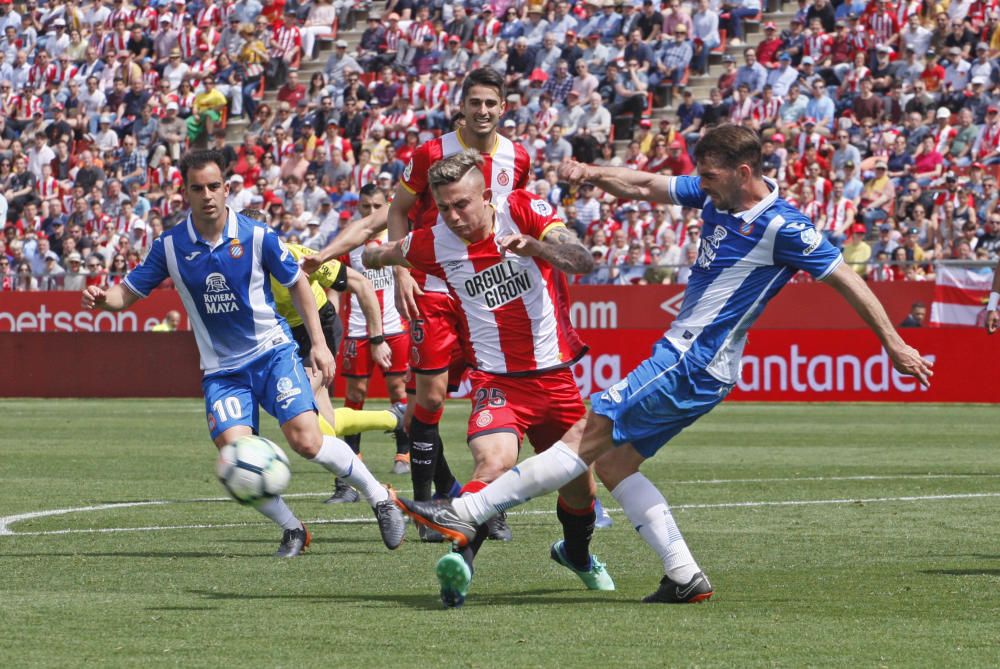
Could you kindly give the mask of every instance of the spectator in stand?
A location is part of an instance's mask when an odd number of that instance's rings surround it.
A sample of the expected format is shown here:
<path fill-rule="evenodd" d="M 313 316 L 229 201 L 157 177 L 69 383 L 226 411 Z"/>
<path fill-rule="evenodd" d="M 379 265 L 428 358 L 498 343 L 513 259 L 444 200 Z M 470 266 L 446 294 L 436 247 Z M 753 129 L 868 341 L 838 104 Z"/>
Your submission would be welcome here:
<path fill-rule="evenodd" d="M 738 69 L 734 85 L 738 88 L 740 84 L 746 84 L 749 88 L 751 94 L 756 94 L 760 93 L 767 82 L 768 74 L 766 68 L 757 61 L 756 51 L 750 47 L 744 50 L 745 64 Z"/>
<path fill-rule="evenodd" d="M 900 328 L 916 328 L 923 327 L 925 322 L 927 311 L 925 304 L 919 301 L 912 304 L 910 312 L 899 325 Z"/>
<path fill-rule="evenodd" d="M 722 6 L 724 11 L 727 11 L 729 15 L 728 24 L 728 33 L 733 36 L 731 42 L 732 46 L 741 46 L 745 38 L 744 20 L 758 16 L 761 12 L 761 5 L 760 0 L 733 0 L 732 2 L 724 0 Z"/>
<path fill-rule="evenodd" d="M 710 53 L 722 43 L 719 32 L 719 13 L 712 9 L 710 0 L 698 0 L 698 9 L 692 17 L 692 36 L 694 44 L 693 69 L 700 75 L 707 74 Z"/>
<path fill-rule="evenodd" d="M 674 100 L 678 97 L 681 85 L 687 75 L 687 71 L 693 56 L 693 46 L 687 35 L 687 26 L 683 23 L 678 23 L 674 29 L 673 39 L 668 38 L 664 40 L 664 44 L 656 54 L 656 65 L 649 76 L 650 85 L 656 87 L 661 84 L 668 87 L 668 106 L 672 106 Z"/>

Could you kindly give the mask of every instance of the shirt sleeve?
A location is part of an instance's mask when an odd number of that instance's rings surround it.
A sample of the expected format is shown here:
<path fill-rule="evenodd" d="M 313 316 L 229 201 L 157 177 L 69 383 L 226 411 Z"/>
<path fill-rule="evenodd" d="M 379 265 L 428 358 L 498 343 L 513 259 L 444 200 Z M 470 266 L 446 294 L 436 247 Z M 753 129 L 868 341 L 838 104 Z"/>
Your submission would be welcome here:
<path fill-rule="evenodd" d="M 546 200 L 523 190 L 512 191 L 508 197 L 507 202 L 512 219 L 522 232 L 538 239 L 542 240 L 551 229 L 558 227 L 565 227 L 564 223 L 555 210 Z"/>
<path fill-rule="evenodd" d="M 427 181 L 430 164 L 429 154 L 426 143 L 415 150 L 410 160 L 404 169 L 400 180 L 400 184 L 413 195 L 418 195 L 424 192 L 428 186 L 428 181 Z"/>
<path fill-rule="evenodd" d="M 147 256 L 140 265 L 127 274 L 123 282 L 127 289 L 139 296 L 144 298 L 164 280 L 169 276 L 165 255 L 164 245 L 161 237 L 155 240 Z"/>
<path fill-rule="evenodd" d="M 314 280 L 326 289 L 331 289 L 341 292 L 347 290 L 347 277 L 346 266 L 337 260 L 332 260 L 325 263 L 310 276 L 310 280 Z"/>
<path fill-rule="evenodd" d="M 401 241 L 401 248 L 405 258 L 411 266 L 426 273 L 444 279 L 445 275 L 441 267 L 436 261 L 434 250 L 434 234 L 432 229 L 423 229 L 411 232 Z"/>
<path fill-rule="evenodd" d="M 263 268 L 283 286 L 287 288 L 297 281 L 301 270 L 295 257 L 280 239 L 274 231 L 269 229 L 263 236 L 261 261 Z"/>
<path fill-rule="evenodd" d="M 818 280 L 824 279 L 844 261 L 840 251 L 829 242 L 825 238 L 808 219 L 798 218 L 789 221 L 777 232 L 774 249 L 774 263 L 789 266 L 795 269 L 805 271 Z"/>
<path fill-rule="evenodd" d="M 700 209 L 704 208 L 705 203 L 707 196 L 700 186 L 700 177 L 696 176 L 678 176 L 674 177 L 668 177 L 668 194 L 671 201 L 682 206 Z"/>

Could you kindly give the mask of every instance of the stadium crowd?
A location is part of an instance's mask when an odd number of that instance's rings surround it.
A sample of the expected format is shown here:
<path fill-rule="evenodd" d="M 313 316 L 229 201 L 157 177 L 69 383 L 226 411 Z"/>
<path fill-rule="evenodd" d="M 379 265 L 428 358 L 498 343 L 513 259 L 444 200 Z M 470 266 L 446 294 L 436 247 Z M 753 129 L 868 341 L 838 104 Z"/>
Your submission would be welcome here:
<path fill-rule="evenodd" d="M 854 269 L 872 281 L 932 279 L 935 259 L 995 260 L 1000 249 L 1000 9 L 993 1 L 849 0 L 797 0 L 777 26 L 757 0 L 598 0 L 583 2 L 393 0 L 372 4 L 355 0 L 198 0 L 0 1 L 0 190 L 6 207 L 0 250 L 0 290 L 71 290 L 120 282 L 124 272 L 138 264 L 156 236 L 185 217 L 177 160 L 188 147 L 220 147 L 229 159 L 230 206 L 263 208 L 281 237 L 319 249 L 356 215 L 357 191 L 372 182 L 390 195 L 417 145 L 452 128 L 464 73 L 478 67 L 493 67 L 505 75 L 509 94 L 499 131 L 528 149 L 536 176 L 529 189 L 549 200 L 591 249 L 600 267 L 582 283 L 683 283 L 698 254 L 699 212 L 671 206 L 618 202 L 588 184 L 572 189 L 560 182 L 556 167 L 567 158 L 658 173 L 691 174 L 693 148 L 703 130 L 723 121 L 748 125 L 763 135 L 765 174 L 840 248 Z M 735 58 L 728 47 L 747 44 L 749 26 L 758 27 L 764 38 Z M 356 45 L 337 35 L 360 17 L 365 26 Z M 696 99 L 690 84 L 714 83 L 707 99 Z"/>

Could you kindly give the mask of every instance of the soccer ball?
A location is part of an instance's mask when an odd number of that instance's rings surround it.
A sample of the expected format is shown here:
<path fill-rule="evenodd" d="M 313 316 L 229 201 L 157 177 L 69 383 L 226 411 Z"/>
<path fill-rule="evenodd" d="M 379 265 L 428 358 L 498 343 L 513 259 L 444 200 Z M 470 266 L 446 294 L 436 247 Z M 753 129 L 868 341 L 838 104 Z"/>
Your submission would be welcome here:
<path fill-rule="evenodd" d="M 291 474 L 288 457 L 279 446 L 261 436 L 245 436 L 220 448 L 216 470 L 219 480 L 234 499 L 243 504 L 249 504 L 259 499 L 277 496 L 284 492 L 289 485 Z"/>

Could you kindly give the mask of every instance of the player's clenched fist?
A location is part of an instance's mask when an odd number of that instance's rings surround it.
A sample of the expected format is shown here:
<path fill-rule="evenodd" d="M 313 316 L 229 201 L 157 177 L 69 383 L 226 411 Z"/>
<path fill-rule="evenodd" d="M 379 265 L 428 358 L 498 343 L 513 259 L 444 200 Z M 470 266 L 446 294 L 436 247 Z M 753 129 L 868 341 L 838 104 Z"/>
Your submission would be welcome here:
<path fill-rule="evenodd" d="M 558 169 L 559 178 L 572 184 L 577 184 L 587 179 L 587 166 L 572 159 L 568 159 L 561 164 Z"/>
<path fill-rule="evenodd" d="M 497 240 L 502 253 L 505 252 L 510 252 L 520 256 L 536 256 L 540 255 L 541 247 L 541 243 L 537 238 L 522 234 L 514 234 Z"/>
<path fill-rule="evenodd" d="M 89 286 L 82 292 L 82 307 L 88 309 L 92 309 L 105 302 L 106 298 L 106 294 L 104 290 L 97 286 Z"/>

